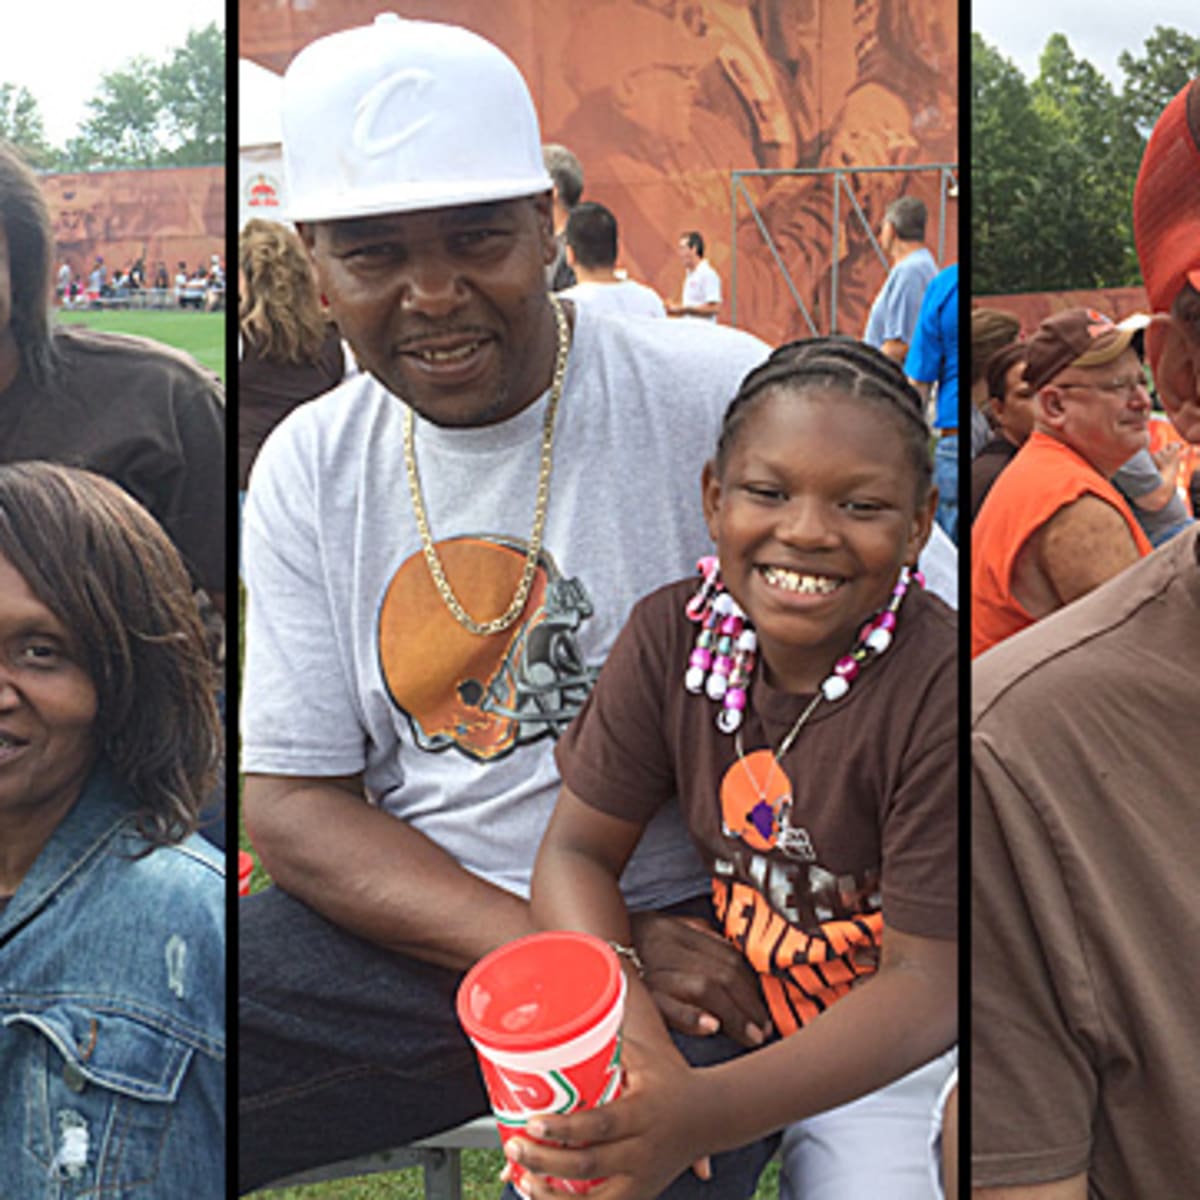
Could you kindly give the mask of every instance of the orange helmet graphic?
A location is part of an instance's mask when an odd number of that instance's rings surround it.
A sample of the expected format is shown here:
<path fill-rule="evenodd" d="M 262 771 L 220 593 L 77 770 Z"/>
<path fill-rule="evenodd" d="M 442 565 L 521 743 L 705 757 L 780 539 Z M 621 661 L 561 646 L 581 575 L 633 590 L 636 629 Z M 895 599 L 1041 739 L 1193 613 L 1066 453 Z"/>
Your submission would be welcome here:
<path fill-rule="evenodd" d="M 562 732 L 582 706 L 599 670 L 585 665 L 574 631 L 594 610 L 584 588 L 576 579 L 563 579 L 548 552 L 541 551 L 534 580 L 522 617 L 506 630 L 483 638 L 461 627 L 438 595 L 422 553 L 413 554 L 395 573 L 384 594 L 379 617 L 379 650 L 381 671 L 391 699 L 408 717 L 418 747 L 433 752 L 453 747 L 482 762 L 501 757 L 519 745 Z M 527 550 L 519 541 L 482 536 L 451 538 L 436 545 L 445 573 L 466 611 L 480 621 L 503 611 L 517 588 Z"/>

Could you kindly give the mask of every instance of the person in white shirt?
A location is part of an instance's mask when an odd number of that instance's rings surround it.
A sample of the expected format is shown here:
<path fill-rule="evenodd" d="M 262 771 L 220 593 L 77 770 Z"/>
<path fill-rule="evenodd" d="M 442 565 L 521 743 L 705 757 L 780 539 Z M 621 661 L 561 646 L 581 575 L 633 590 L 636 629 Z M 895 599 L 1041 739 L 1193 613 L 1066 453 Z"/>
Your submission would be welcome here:
<path fill-rule="evenodd" d="M 578 282 L 559 294 L 582 305 L 627 316 L 666 317 L 666 311 L 662 299 L 649 287 L 623 277 L 616 270 L 618 251 L 618 227 L 614 215 L 603 205 L 593 202 L 582 202 L 571 211 L 565 227 L 567 260 L 575 272 Z"/>
<path fill-rule="evenodd" d="M 692 316 L 706 318 L 715 322 L 718 316 L 721 300 L 721 278 L 704 257 L 705 249 L 702 235 L 697 231 L 689 231 L 681 236 L 678 248 L 686 273 L 682 291 L 682 301 L 678 304 L 667 302 L 667 311 L 670 316 Z"/>

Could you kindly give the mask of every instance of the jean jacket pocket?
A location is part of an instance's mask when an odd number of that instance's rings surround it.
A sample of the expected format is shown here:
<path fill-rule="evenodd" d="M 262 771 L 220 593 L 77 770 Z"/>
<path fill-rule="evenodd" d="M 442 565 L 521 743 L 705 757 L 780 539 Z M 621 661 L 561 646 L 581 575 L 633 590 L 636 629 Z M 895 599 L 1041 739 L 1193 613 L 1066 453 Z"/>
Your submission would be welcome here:
<path fill-rule="evenodd" d="M 23 1041 L 15 1079 L 5 1080 L 5 1089 L 22 1103 L 16 1119 L 24 1125 L 22 1163 L 28 1175 L 28 1197 L 101 1196 L 107 1198 L 163 1195 L 159 1175 L 164 1151 L 176 1120 L 176 1103 L 194 1048 L 148 1017 L 103 1001 L 59 1001 L 36 1011 L 18 1011 L 5 1018 L 6 1033 Z"/>

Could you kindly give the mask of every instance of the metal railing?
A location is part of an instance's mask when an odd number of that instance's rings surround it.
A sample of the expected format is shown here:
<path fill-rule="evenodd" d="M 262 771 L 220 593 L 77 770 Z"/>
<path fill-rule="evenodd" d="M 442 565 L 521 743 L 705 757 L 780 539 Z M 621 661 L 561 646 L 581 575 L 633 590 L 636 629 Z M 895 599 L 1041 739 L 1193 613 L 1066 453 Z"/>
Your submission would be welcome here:
<path fill-rule="evenodd" d="M 165 289 L 145 288 L 126 291 L 112 291 L 110 295 L 98 296 L 89 292 L 78 293 L 73 299 L 67 296 L 60 299 L 59 306 L 69 311 L 80 311 L 102 309 L 122 310 L 127 309 L 152 309 L 157 310 L 176 309 L 183 311 L 188 309 L 203 310 L 211 303 L 208 299 L 210 290 L 186 289 L 182 296 L 186 303 L 182 305 L 180 294 L 173 288 Z M 224 308 L 224 288 L 214 289 L 219 297 L 219 305 Z"/>
<path fill-rule="evenodd" d="M 945 255 L 946 210 L 948 199 L 958 194 L 957 163 L 927 163 L 921 164 L 845 168 L 769 169 L 735 170 L 731 172 L 731 324 L 737 326 L 737 288 L 739 197 L 745 200 L 751 215 L 802 317 L 813 336 L 819 331 L 793 280 L 779 249 L 758 208 L 743 181 L 749 178 L 778 177 L 833 177 L 833 198 L 831 229 L 836 242 L 841 225 L 841 203 L 843 191 L 879 260 L 886 268 L 889 263 L 848 180 L 848 176 L 884 173 L 911 174 L 936 171 L 939 182 L 937 261 L 941 266 Z M 837 333 L 838 307 L 839 259 L 835 246 L 830 248 L 831 267 L 830 306 L 830 333 Z"/>

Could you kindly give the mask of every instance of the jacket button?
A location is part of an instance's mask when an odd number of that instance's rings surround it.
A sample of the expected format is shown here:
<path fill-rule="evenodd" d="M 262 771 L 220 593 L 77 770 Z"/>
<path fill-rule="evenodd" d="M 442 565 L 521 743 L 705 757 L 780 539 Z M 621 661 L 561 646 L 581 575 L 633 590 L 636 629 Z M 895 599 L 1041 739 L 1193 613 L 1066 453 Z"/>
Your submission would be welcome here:
<path fill-rule="evenodd" d="M 73 1062 L 68 1061 L 65 1065 L 63 1071 L 63 1080 L 67 1088 L 73 1092 L 78 1093 L 82 1092 L 86 1085 L 86 1079 L 79 1067 Z"/>

